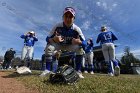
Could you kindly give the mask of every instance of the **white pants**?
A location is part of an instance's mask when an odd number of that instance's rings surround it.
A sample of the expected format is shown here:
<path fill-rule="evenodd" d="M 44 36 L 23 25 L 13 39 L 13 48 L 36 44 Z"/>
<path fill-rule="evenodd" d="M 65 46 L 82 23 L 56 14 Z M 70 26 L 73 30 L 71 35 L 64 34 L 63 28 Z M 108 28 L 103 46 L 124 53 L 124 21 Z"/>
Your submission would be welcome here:
<path fill-rule="evenodd" d="M 106 62 L 108 62 L 114 60 L 115 60 L 115 48 L 113 43 L 104 43 L 106 44 L 102 44 L 102 51 Z"/>
<path fill-rule="evenodd" d="M 85 64 L 93 64 L 93 60 L 94 54 L 93 52 L 89 52 L 91 53 L 86 53 L 85 56 Z"/>
<path fill-rule="evenodd" d="M 24 57 L 29 57 L 31 60 L 33 57 L 33 53 L 34 49 L 33 46 L 25 46 L 25 44 L 22 50 L 22 53 L 21 60 L 24 60 L 26 58 Z"/>

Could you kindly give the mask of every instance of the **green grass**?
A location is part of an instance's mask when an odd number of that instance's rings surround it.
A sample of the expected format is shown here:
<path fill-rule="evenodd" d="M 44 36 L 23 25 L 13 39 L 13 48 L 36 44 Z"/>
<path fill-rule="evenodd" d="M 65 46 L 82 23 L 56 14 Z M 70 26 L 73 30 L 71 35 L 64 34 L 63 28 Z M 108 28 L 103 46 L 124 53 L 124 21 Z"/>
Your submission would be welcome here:
<path fill-rule="evenodd" d="M 33 89 L 36 88 L 41 93 L 140 93 L 140 76 L 138 75 L 121 75 L 117 77 L 110 77 L 104 74 L 98 74 L 92 75 L 88 74 L 84 74 L 85 79 L 79 79 L 81 80 L 74 85 L 51 84 L 48 80 L 48 77 L 39 77 L 40 71 L 33 71 L 33 74 L 31 75 L 18 75 L 13 73 L 9 73 L 9 76 L 15 78 L 20 81 L 24 83 L 22 84 L 25 84 L 25 86 Z"/>

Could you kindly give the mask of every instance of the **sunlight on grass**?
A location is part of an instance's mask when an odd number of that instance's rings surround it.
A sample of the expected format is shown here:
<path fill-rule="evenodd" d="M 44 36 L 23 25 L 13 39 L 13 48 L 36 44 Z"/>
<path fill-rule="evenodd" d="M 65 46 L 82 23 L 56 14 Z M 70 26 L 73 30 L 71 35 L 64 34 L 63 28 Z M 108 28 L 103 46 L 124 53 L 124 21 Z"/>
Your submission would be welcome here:
<path fill-rule="evenodd" d="M 34 88 L 38 90 L 39 90 L 40 93 L 139 93 L 140 91 L 140 76 L 138 75 L 121 75 L 117 77 L 110 77 L 104 74 L 98 74 L 92 75 L 88 74 L 84 74 L 85 78 L 83 79 L 79 79 L 81 80 L 74 85 L 55 84 L 51 84 L 48 80 L 49 77 L 39 77 L 40 71 L 33 71 L 32 75 L 18 75 L 14 74 L 18 80 L 24 83 L 26 87 L 28 87 L 34 89 Z"/>

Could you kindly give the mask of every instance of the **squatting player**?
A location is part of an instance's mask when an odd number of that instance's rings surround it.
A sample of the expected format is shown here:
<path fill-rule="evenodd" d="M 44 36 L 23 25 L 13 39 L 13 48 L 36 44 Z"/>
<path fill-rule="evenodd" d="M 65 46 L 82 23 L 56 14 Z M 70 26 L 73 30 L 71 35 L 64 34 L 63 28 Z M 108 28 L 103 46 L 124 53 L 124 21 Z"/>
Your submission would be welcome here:
<path fill-rule="evenodd" d="M 70 7 L 66 7 L 63 13 L 63 22 L 56 24 L 55 28 L 54 26 L 53 28 L 49 35 L 47 36 L 46 40 L 48 44 L 47 45 L 45 50 L 46 58 L 46 62 L 47 66 L 45 71 L 41 74 L 41 76 L 45 76 L 46 74 L 50 72 L 51 62 L 52 62 L 51 60 L 51 56 L 55 55 L 58 50 L 63 50 L 72 51 L 76 52 L 76 69 L 78 74 L 80 78 L 84 78 L 81 73 L 79 73 L 81 69 L 81 66 L 82 56 L 78 56 L 81 54 L 78 54 L 80 50 L 80 46 L 84 46 L 86 44 L 85 42 L 85 38 L 81 30 L 78 26 L 74 24 L 75 16 L 75 12 L 74 8 Z"/>

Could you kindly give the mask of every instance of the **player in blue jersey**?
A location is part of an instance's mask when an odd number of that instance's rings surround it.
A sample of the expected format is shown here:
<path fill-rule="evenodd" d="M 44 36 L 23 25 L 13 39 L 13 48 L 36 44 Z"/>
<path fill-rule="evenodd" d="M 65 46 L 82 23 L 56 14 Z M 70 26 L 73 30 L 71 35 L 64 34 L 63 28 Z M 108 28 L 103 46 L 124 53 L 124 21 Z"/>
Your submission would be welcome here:
<path fill-rule="evenodd" d="M 24 38 L 24 46 L 22 50 L 21 61 L 22 59 L 22 65 L 29 67 L 30 67 L 30 63 L 31 65 L 30 61 L 33 57 L 34 47 L 33 47 L 36 41 L 38 41 L 38 39 L 35 35 L 35 32 L 33 31 L 31 31 L 25 34 L 20 36 L 23 40 Z M 29 63 L 23 62 L 25 61 L 25 57 L 30 59 L 28 59 L 29 61 Z"/>
<path fill-rule="evenodd" d="M 106 63 L 108 63 L 108 73 L 110 76 L 114 76 L 114 75 L 118 76 L 120 73 L 120 69 L 118 63 L 115 59 L 115 48 L 113 42 L 116 40 L 118 40 L 116 36 L 110 31 L 107 31 L 107 28 L 104 26 L 102 26 L 101 29 L 101 33 L 99 34 L 96 42 L 99 43 L 99 41 L 102 46 L 102 50 Z M 114 67 L 115 65 L 115 70 L 114 72 Z M 114 63 L 114 66 L 113 65 Z"/>
<path fill-rule="evenodd" d="M 89 70 L 90 74 L 94 74 L 94 73 L 93 69 L 94 71 L 93 60 L 94 55 L 93 50 L 93 42 L 92 38 L 89 38 L 87 42 L 87 44 L 85 48 L 85 71 L 83 72 L 88 73 Z"/>
<path fill-rule="evenodd" d="M 47 43 L 48 43 L 45 50 L 47 66 L 46 72 L 45 70 L 44 73 L 41 74 L 41 76 L 45 76 L 46 74 L 50 72 L 50 68 L 52 60 L 52 56 L 58 53 L 57 52 L 57 51 L 62 50 L 72 51 L 76 52 L 76 60 L 79 60 L 77 61 L 76 62 L 76 70 L 79 71 L 81 70 L 81 62 L 79 61 L 82 61 L 82 55 L 81 57 L 79 53 L 80 49 L 80 46 L 84 46 L 85 42 L 85 38 L 81 30 L 78 26 L 74 24 L 75 16 L 75 10 L 71 7 L 66 7 L 63 13 L 63 22 L 56 24 L 56 26 L 54 26 L 52 30 L 49 34 L 46 39 Z M 80 78 L 84 78 L 81 73 L 78 73 Z"/>

